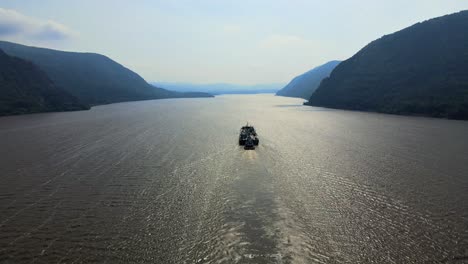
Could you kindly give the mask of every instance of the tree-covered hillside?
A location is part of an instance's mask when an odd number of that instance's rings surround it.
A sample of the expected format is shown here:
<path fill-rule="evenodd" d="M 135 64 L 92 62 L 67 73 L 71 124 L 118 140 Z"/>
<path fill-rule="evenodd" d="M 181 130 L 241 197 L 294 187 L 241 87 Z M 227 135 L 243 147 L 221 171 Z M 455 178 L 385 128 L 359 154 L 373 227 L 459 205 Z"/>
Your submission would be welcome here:
<path fill-rule="evenodd" d="M 374 111 L 397 114 L 409 114 L 462 119 L 468 119 L 468 10 L 458 13 L 429 20 L 409 27 L 393 34 L 387 35 L 369 44 L 354 56 L 338 65 L 328 78 L 323 81 L 320 86 L 311 97 L 308 104 L 318 106 L 347 109 Z"/>
<path fill-rule="evenodd" d="M 107 57 L 99 54 L 89 53 L 66 52 L 62 51 L 41 48 L 31 47 L 9 42 L 0 41 L 0 49 L 3 49 L 7 54 L 25 59 L 31 61 L 40 67 L 56 84 L 75 96 L 83 102 L 92 105 L 102 104 L 126 101 L 145 100 L 150 99 L 209 96 L 208 94 L 188 94 L 178 93 L 155 87 L 147 83 L 142 77 Z"/>
<path fill-rule="evenodd" d="M 332 71 L 341 61 L 330 61 L 307 72 L 303 74 L 296 77 L 282 89 L 275 94 L 277 95 L 291 97 L 298 97 L 308 99 L 319 86 L 321 82 L 324 78 L 328 77 Z"/>
<path fill-rule="evenodd" d="M 89 109 L 89 107 L 79 102 L 79 100 L 54 84 L 42 70 L 32 63 L 6 54 L 0 49 L 0 115 L 5 115 L 54 111 L 65 111 Z"/>

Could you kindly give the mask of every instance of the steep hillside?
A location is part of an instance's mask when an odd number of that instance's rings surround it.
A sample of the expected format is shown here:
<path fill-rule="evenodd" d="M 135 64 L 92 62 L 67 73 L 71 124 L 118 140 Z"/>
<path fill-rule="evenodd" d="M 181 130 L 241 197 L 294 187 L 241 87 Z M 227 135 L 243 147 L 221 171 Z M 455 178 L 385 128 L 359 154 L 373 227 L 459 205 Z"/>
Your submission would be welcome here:
<path fill-rule="evenodd" d="M 336 108 L 375 111 L 398 114 L 410 114 L 461 119 L 468 119 L 468 10 L 458 13 L 429 20 L 415 25 L 390 35 L 385 36 L 369 44 L 354 56 L 338 65 L 328 78 L 324 80 L 309 101 L 310 105 Z"/>
<path fill-rule="evenodd" d="M 7 54 L 22 58 L 33 62 L 46 72 L 53 82 L 84 102 L 92 105 L 126 101 L 166 98 L 191 97 L 191 94 L 182 94 L 154 87 L 150 85 L 142 78 L 137 74 L 105 56 L 98 54 L 69 52 L 40 48 L 26 46 L 8 42 L 0 41 L 0 49 L 3 49 Z"/>
<path fill-rule="evenodd" d="M 65 111 L 89 109 L 89 107 L 79 102 L 76 98 L 54 84 L 45 73 L 32 63 L 15 57 L 9 56 L 0 49 L 0 115 L 20 114 L 27 113 L 55 111 Z"/>
<path fill-rule="evenodd" d="M 282 89 L 275 94 L 277 95 L 291 97 L 298 97 L 306 99 L 309 99 L 313 92 L 317 89 L 321 82 L 324 78 L 328 77 L 333 70 L 341 61 L 330 61 L 307 72 L 303 74 L 296 77 Z"/>

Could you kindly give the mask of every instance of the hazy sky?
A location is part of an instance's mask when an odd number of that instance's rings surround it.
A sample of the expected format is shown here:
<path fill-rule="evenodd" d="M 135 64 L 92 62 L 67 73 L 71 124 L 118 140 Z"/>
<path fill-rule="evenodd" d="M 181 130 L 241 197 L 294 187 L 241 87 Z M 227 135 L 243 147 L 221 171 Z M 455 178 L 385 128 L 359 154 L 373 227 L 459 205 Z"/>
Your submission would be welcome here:
<path fill-rule="evenodd" d="M 168 0 L 164 1 L 68 0 L 0 0 L 0 39 L 31 45 L 74 51 L 97 52 L 108 56 L 140 74 L 148 81 L 162 81 L 208 83 L 227 82 L 241 84 L 268 83 L 286 83 L 293 77 L 330 60 L 347 59 L 372 40 L 427 19 L 468 9 L 468 0 L 359 0 L 308 0 Z"/>

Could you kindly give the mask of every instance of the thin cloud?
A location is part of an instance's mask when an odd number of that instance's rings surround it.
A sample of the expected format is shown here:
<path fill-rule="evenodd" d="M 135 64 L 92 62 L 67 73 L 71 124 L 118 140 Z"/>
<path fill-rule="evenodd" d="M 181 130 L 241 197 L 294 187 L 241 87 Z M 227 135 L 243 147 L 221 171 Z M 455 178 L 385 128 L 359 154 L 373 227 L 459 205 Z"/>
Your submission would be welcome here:
<path fill-rule="evenodd" d="M 312 42 L 308 40 L 302 38 L 298 36 L 292 35 L 270 35 L 262 41 L 260 43 L 260 47 L 265 48 L 279 48 L 295 46 L 309 45 L 313 43 Z"/>
<path fill-rule="evenodd" d="M 59 40 L 68 38 L 74 35 L 74 33 L 66 27 L 63 25 L 53 21 L 47 21 L 46 23 L 42 25 L 40 29 L 34 36 L 40 39 L 45 40 Z"/>
<path fill-rule="evenodd" d="M 20 37 L 29 39 L 50 40 L 60 40 L 67 39 L 75 35 L 75 33 L 64 25 L 54 21 L 44 21 L 24 15 L 14 10 L 0 8 L 0 37 Z"/>
<path fill-rule="evenodd" d="M 241 27 L 236 25 L 226 25 L 223 27 L 223 31 L 226 33 L 237 33 L 241 32 Z"/>

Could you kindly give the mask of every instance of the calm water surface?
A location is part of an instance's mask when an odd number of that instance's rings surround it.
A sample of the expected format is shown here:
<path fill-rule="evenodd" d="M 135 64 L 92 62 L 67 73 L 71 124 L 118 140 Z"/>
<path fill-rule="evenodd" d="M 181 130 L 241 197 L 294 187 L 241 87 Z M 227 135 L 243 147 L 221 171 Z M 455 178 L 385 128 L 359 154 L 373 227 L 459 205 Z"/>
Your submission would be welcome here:
<path fill-rule="evenodd" d="M 468 122 L 343 111 L 301 106 L 302 100 L 264 95 L 222 96 L 212 99 L 183 99 L 136 102 L 99 106 L 83 112 L 41 114 L 0 118 L 0 263 L 461 263 L 468 262 Z M 245 151 L 237 145 L 238 130 L 247 120 L 254 124 L 260 136 L 260 146 L 254 151 Z"/>

